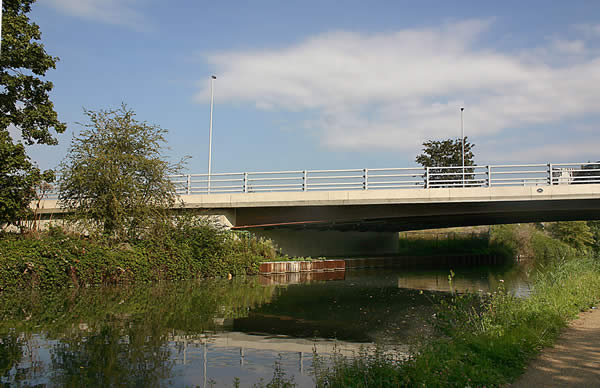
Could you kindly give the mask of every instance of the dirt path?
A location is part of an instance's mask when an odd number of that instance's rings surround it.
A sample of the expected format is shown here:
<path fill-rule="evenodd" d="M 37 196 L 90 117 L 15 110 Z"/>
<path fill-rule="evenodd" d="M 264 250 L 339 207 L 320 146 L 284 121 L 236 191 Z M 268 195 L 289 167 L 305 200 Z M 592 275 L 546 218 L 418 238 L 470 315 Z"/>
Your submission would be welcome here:
<path fill-rule="evenodd" d="M 600 309 L 596 309 L 580 314 L 580 319 L 574 321 L 566 328 L 557 341 L 554 347 L 544 350 L 539 357 L 530 364 L 525 372 L 512 387 L 522 388 L 545 387 L 600 387 Z"/>

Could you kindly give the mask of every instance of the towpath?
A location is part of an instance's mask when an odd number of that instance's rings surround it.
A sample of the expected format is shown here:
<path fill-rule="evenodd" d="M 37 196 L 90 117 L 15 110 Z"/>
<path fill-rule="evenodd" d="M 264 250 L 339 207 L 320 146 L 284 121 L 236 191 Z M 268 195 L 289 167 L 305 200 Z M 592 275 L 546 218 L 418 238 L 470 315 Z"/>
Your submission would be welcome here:
<path fill-rule="evenodd" d="M 554 347 L 543 350 L 539 357 L 530 364 L 525 372 L 511 387 L 516 388 L 549 387 L 600 387 L 600 308 L 580 314 L 580 319 L 574 320 L 561 334 Z"/>

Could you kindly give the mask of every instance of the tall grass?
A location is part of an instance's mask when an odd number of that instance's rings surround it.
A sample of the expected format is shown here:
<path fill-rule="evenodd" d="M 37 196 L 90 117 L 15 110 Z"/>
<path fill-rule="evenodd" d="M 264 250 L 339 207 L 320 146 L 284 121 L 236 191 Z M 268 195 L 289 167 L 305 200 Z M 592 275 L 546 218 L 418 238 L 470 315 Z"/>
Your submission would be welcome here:
<path fill-rule="evenodd" d="M 553 343 L 563 327 L 581 311 L 588 309 L 600 301 L 600 263 L 592 255 L 574 259 L 558 258 L 537 272 L 533 279 L 531 295 L 527 298 L 519 298 L 505 291 L 503 287 L 490 294 L 456 294 L 437 302 L 438 310 L 432 322 L 436 336 L 417 346 L 410 357 L 402 360 L 392 353 L 381 350 L 373 354 L 361 354 L 351 360 L 336 354 L 329 362 L 317 362 L 315 370 L 316 384 L 320 387 L 385 387 L 389 386 L 428 387 L 498 386 L 509 383 L 522 373 L 527 362 L 535 356 L 544 347 Z"/>

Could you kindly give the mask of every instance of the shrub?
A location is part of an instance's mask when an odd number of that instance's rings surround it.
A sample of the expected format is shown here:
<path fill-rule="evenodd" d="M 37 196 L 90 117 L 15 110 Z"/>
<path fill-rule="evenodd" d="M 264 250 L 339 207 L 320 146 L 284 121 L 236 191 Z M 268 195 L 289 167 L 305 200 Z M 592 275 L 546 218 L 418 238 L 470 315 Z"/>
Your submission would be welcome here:
<path fill-rule="evenodd" d="M 276 252 L 271 242 L 247 234 L 238 234 L 202 221 L 177 225 L 166 228 L 166 235 L 156 239 L 139 240 L 115 245 L 113 240 L 92 239 L 76 234 L 68 233 L 57 227 L 38 234 L 22 235 L 5 233 L 0 236 L 0 290 L 33 287 L 46 288 L 95 284 L 106 284 L 139 281 L 175 280 L 205 277 L 250 274 L 256 273 L 260 262 L 276 259 Z"/>

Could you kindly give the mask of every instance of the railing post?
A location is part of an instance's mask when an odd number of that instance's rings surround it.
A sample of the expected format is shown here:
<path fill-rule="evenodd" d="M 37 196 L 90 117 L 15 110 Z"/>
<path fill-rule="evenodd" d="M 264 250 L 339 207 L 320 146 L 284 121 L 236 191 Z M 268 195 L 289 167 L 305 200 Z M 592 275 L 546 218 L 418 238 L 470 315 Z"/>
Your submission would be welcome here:
<path fill-rule="evenodd" d="M 430 167 L 426 167 L 425 180 L 426 178 L 425 183 L 425 188 L 429 188 L 429 173 Z"/>
<path fill-rule="evenodd" d="M 248 173 L 246 172 L 244 172 L 243 185 L 243 191 L 244 193 L 248 193 Z"/>
<path fill-rule="evenodd" d="M 363 190 L 368 190 L 368 169 L 366 168 L 364 169 L 363 170 Z"/>
<path fill-rule="evenodd" d="M 487 167 L 487 186 L 490 187 L 492 186 L 492 167 L 493 166 L 489 165 Z"/>
<path fill-rule="evenodd" d="M 549 177 L 548 181 L 550 186 L 554 185 L 553 184 L 553 178 L 552 169 L 553 171 L 552 163 L 548 163 L 548 169 Z"/>
<path fill-rule="evenodd" d="M 187 195 L 190 195 L 191 193 L 191 174 L 188 174 L 187 177 L 187 186 L 186 191 Z"/>
<path fill-rule="evenodd" d="M 303 172 L 303 176 L 302 191 L 307 191 L 308 189 L 308 177 L 307 170 L 304 170 Z"/>

